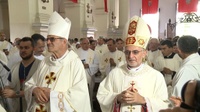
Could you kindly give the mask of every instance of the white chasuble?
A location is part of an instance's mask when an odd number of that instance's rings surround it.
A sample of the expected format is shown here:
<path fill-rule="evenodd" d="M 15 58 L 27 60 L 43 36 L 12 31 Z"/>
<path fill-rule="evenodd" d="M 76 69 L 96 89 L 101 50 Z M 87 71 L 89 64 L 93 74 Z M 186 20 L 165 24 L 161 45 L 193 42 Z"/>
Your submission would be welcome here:
<path fill-rule="evenodd" d="M 125 54 L 121 51 L 117 50 L 114 52 L 110 52 L 110 51 L 105 53 L 102 57 L 101 59 L 99 68 L 102 74 L 104 75 L 108 75 L 109 73 L 114 67 L 111 67 L 110 65 L 110 61 L 108 61 L 112 58 L 116 64 L 117 68 L 118 67 L 124 64 L 126 60 L 125 58 Z"/>
<path fill-rule="evenodd" d="M 26 84 L 26 90 L 25 94 L 28 105 L 28 112 L 34 112 L 37 110 L 39 111 L 44 110 L 47 112 L 91 112 L 91 109 L 89 96 L 86 77 L 84 68 L 81 61 L 76 54 L 72 51 L 67 51 L 62 57 L 56 60 L 51 57 L 46 57 L 42 62 L 39 67 L 39 68 L 33 76 Z M 34 99 L 34 96 L 32 96 L 32 90 L 36 87 L 46 87 L 51 88 L 50 99 L 51 100 L 47 103 L 42 105 L 37 104 Z"/>
<path fill-rule="evenodd" d="M 159 72 L 155 70 L 146 64 L 143 65 L 139 70 L 135 71 L 134 72 L 128 69 L 126 64 L 122 66 L 114 68 L 100 84 L 97 94 L 97 98 L 99 102 L 102 112 L 113 112 L 114 104 L 116 100 L 116 96 L 127 89 L 132 86 L 139 92 L 139 94 L 145 98 L 147 108 L 148 112 L 157 112 L 161 109 L 163 109 L 167 108 L 169 103 L 168 98 L 168 94 L 166 85 L 162 74 Z M 142 105 L 133 105 L 122 103 L 120 107 L 120 112 L 141 112 Z"/>
<path fill-rule="evenodd" d="M 13 66 L 11 70 L 11 82 L 8 81 L 9 86 L 12 88 L 13 88 L 14 91 L 20 91 L 21 86 L 20 83 L 19 73 L 20 63 L 22 62 L 19 62 Z M 20 112 L 20 99 L 18 98 L 14 98 L 10 99 L 11 101 L 11 111 L 14 112 Z M 37 69 L 37 68 L 41 61 L 36 59 L 35 60 L 33 63 L 33 65 L 32 65 L 27 77 L 26 78 L 25 82 L 29 80 L 35 72 Z M 27 104 L 24 97 L 22 97 L 22 102 L 23 112 L 25 112 L 27 108 Z M 22 85 L 22 89 L 24 90 L 24 85 Z"/>

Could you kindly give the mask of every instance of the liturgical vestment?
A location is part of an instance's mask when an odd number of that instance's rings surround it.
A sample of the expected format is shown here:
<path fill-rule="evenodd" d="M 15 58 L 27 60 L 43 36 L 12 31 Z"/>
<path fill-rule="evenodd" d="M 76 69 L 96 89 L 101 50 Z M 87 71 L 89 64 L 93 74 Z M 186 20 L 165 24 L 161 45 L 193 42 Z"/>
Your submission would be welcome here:
<path fill-rule="evenodd" d="M 78 55 L 74 53 L 74 51 L 70 50 L 72 51 L 66 51 L 66 52 L 62 57 L 58 59 L 54 59 L 52 56 L 48 57 L 47 57 L 43 60 L 42 61 L 39 67 L 39 68 L 33 76 L 25 85 L 25 96 L 28 104 L 28 112 L 43 111 L 41 110 L 48 112 L 62 112 L 60 111 L 67 112 L 91 112 L 91 109 L 89 96 L 85 71 L 81 61 L 78 57 Z M 34 97 L 33 95 L 32 97 L 32 92 L 35 87 L 47 87 L 51 89 L 50 96 L 50 100 L 48 103 L 44 104 L 39 104 L 35 102 Z"/>
<path fill-rule="evenodd" d="M 24 89 L 24 82 L 21 86 L 21 82 L 20 84 L 21 81 L 19 77 L 19 73 L 20 65 L 21 62 L 19 62 L 13 66 L 11 70 L 11 81 L 9 78 L 10 82 L 9 80 L 9 86 L 15 90 L 13 91 L 20 91 L 22 85 L 22 89 Z M 26 76 L 25 82 L 30 79 L 37 69 L 38 66 L 41 61 L 36 59 L 35 60 L 32 65 L 28 74 L 28 76 Z M 11 101 L 12 101 L 11 106 L 12 112 L 20 112 L 20 98 L 12 98 Z M 26 106 L 27 108 L 26 102 L 24 97 L 20 97 L 22 98 L 23 112 L 26 112 Z M 25 74 L 24 72 L 23 76 Z"/>
<path fill-rule="evenodd" d="M 116 101 L 116 96 L 121 93 L 121 92 L 126 90 L 133 85 L 135 85 L 133 87 L 138 90 L 139 94 L 145 98 L 147 108 L 148 112 L 157 112 L 161 109 L 163 109 L 167 108 L 169 103 L 168 98 L 167 88 L 162 74 L 159 72 L 155 70 L 148 65 L 146 64 L 142 64 L 136 71 L 132 71 L 128 69 L 126 64 L 122 65 L 124 66 L 114 68 L 109 74 L 100 84 L 97 94 L 97 98 L 100 104 L 102 111 L 103 112 L 113 112 L 114 101 L 115 103 Z M 142 105 L 131 105 L 122 103 L 120 108 L 120 112 L 141 112 Z"/>

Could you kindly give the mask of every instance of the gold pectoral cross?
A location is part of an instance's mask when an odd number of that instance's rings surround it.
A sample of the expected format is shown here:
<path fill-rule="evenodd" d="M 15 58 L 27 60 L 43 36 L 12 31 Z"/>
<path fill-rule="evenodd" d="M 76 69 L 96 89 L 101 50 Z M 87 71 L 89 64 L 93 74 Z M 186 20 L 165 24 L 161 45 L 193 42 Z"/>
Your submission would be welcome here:
<path fill-rule="evenodd" d="M 48 85 L 48 87 L 50 83 L 51 85 L 53 81 L 54 82 L 56 79 L 55 73 L 54 72 L 50 72 L 50 74 L 45 77 L 45 81 L 46 80 L 48 81 L 46 82 Z"/>
<path fill-rule="evenodd" d="M 45 105 L 44 107 L 41 103 L 38 108 L 37 106 L 35 112 L 47 112 L 46 107 L 45 109 Z"/>
<path fill-rule="evenodd" d="M 135 108 L 131 105 L 127 107 L 130 111 L 128 112 L 132 112 Z"/>

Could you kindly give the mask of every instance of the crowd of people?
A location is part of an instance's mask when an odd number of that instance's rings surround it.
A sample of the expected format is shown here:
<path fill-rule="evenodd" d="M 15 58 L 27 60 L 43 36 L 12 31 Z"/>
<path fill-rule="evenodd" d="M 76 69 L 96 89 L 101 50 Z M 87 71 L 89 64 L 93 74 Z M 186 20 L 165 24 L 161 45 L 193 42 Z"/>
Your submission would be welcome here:
<path fill-rule="evenodd" d="M 49 20 L 48 34 L 46 38 L 40 34 L 35 33 L 29 37 L 18 38 L 12 43 L 5 40 L 5 35 L 2 31 L 0 34 L 0 60 L 1 78 L 0 82 L 1 88 L 0 94 L 1 100 L 1 105 L 0 112 L 39 112 L 41 111 L 48 112 L 124 112 L 192 112 L 199 111 L 200 96 L 199 92 L 200 86 L 200 57 L 198 53 L 200 41 L 195 37 L 188 35 L 175 37 L 171 40 L 167 39 L 159 40 L 156 38 L 151 38 L 150 29 L 143 19 L 135 15 L 127 21 L 122 38 L 112 38 L 106 39 L 103 37 L 96 38 L 92 37 L 76 38 L 69 38 L 71 25 L 71 21 L 67 18 L 63 18 L 57 12 L 53 12 Z M 99 109 L 95 108 L 94 98 L 98 101 Z M 96 77 L 100 77 L 100 80 L 97 81 Z M 97 85 L 97 90 L 94 89 Z"/>

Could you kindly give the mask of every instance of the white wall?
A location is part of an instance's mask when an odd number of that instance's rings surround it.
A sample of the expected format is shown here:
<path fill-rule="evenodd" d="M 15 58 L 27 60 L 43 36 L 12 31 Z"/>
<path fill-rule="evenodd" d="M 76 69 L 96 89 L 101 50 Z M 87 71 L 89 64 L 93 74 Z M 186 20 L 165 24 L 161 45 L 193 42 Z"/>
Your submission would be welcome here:
<path fill-rule="evenodd" d="M 159 37 L 163 38 L 164 36 L 164 32 L 166 25 L 167 24 L 169 19 L 171 19 L 171 21 L 173 24 L 176 20 L 176 4 L 178 0 L 159 0 L 160 16 L 160 20 L 159 24 L 160 22 L 159 30 L 160 28 L 159 33 Z M 130 0 L 130 17 L 134 16 L 135 15 L 141 16 L 141 11 L 140 11 L 142 7 L 142 0 Z"/>

